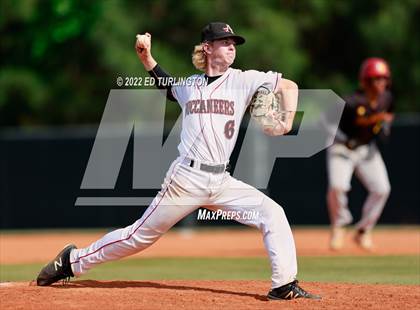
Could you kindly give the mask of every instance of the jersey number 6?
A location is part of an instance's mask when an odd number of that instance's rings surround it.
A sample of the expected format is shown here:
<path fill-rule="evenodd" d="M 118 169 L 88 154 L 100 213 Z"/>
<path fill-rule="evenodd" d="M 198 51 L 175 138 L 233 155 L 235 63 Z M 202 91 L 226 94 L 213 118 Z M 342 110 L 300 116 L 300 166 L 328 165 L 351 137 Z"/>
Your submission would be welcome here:
<path fill-rule="evenodd" d="M 235 121 L 233 120 L 229 120 L 225 125 L 224 129 L 224 133 L 227 139 L 231 139 L 233 137 L 234 131 Z"/>

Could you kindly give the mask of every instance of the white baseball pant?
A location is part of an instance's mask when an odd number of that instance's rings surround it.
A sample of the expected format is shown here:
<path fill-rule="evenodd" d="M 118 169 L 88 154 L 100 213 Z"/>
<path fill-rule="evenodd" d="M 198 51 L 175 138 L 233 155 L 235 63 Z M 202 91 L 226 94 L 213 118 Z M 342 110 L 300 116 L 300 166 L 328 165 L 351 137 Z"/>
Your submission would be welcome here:
<path fill-rule="evenodd" d="M 347 194 L 351 187 L 353 171 L 368 191 L 368 195 L 363 206 L 361 219 L 356 224 L 356 229 L 371 230 L 377 222 L 382 212 L 390 192 L 390 185 L 386 168 L 381 155 L 375 143 L 360 146 L 353 150 L 348 149 L 345 145 L 337 143 L 331 146 L 327 151 L 327 164 L 329 184 L 327 199 L 331 224 L 336 227 L 340 227 L 350 224 L 353 219 L 348 207 L 348 201 Z"/>
<path fill-rule="evenodd" d="M 141 218 L 131 225 L 111 232 L 87 247 L 73 250 L 70 255 L 71 266 L 75 276 L 80 276 L 98 264 L 119 259 L 136 253 L 145 249 L 154 243 L 175 224 L 189 214 L 202 206 L 213 211 L 217 210 L 234 211 L 238 212 L 251 211 L 257 212 L 259 216 L 251 219 L 243 218 L 237 220 L 244 224 L 258 228 L 262 233 L 264 244 L 270 258 L 272 273 L 272 288 L 278 287 L 293 281 L 296 277 L 297 272 L 296 251 L 292 233 L 288 222 L 282 207 L 261 192 L 251 186 L 233 178 L 226 172 L 218 174 L 209 173 L 184 165 L 179 157 L 172 164 L 168 171 L 161 190 L 146 210 Z"/>

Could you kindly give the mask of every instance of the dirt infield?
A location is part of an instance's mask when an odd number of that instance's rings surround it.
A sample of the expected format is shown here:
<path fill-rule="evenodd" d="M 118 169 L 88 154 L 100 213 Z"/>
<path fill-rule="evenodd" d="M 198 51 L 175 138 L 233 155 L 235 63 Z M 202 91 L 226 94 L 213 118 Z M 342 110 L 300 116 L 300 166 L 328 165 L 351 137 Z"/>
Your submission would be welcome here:
<path fill-rule="evenodd" d="M 416 309 L 420 302 L 420 288 L 413 286 L 373 285 L 310 283 L 301 283 L 305 288 L 323 296 L 322 300 L 267 301 L 266 296 L 268 287 L 266 281 L 132 281 L 114 281 L 110 282 L 88 281 L 74 281 L 65 286 L 57 285 L 50 287 L 37 287 L 24 282 L 16 283 L 1 283 L 0 288 L 1 309 L 137 309 L 284 309 L 328 309 L 332 308 L 349 309 L 390 309 L 394 308 L 411 309 Z"/>
<path fill-rule="evenodd" d="M 308 282 L 301 284 L 304 288 L 324 296 L 322 300 L 267 301 L 265 297 L 269 288 L 268 281 L 198 281 L 194 280 L 148 281 L 103 281 L 81 280 L 71 282 L 65 286 L 58 284 L 51 287 L 38 287 L 29 282 L 0 283 L 0 309 L 7 309 L 146 309 L 276 309 L 280 308 L 295 309 L 328 309 L 332 308 L 351 309 L 387 309 L 392 308 L 415 309 L 420 303 L 420 286 L 320 283 Z M 202 231 L 180 230 L 168 233 L 152 247 L 133 257 L 251 257 L 266 256 L 260 232 L 251 229 L 239 230 L 221 230 L 215 229 Z M 361 251 L 352 240 L 352 233 L 348 232 L 346 247 L 340 252 L 333 252 L 328 249 L 328 231 L 324 229 L 295 229 L 294 234 L 299 256 L 308 255 L 420 255 L 420 230 L 415 228 L 394 230 L 377 230 L 374 235 L 376 247 L 373 252 Z M 63 232 L 56 234 L 36 232 L 38 233 L 13 234 L 9 233 L 0 235 L 0 264 L 47 262 L 68 242 L 74 242 L 81 248 L 102 236 L 104 232 L 97 233 L 87 232 L 83 233 Z"/>
<path fill-rule="evenodd" d="M 132 257 L 250 257 L 267 256 L 265 251 L 260 233 L 255 229 L 226 230 L 215 229 L 202 231 L 188 230 L 172 231 L 163 236 L 155 245 Z M 373 236 L 376 247 L 371 253 L 361 250 L 352 240 L 352 232 L 348 231 L 346 246 L 341 252 L 334 252 L 328 249 L 328 229 L 297 229 L 293 231 L 299 256 L 336 255 L 418 255 L 420 251 L 420 230 L 412 228 L 393 230 L 377 230 Z M 0 234 L 0 264 L 46 262 L 56 255 L 57 251 L 70 242 L 74 243 L 79 247 L 83 247 L 100 237 L 106 232 L 96 233 L 84 233 L 64 232 L 59 234 L 43 233 L 19 234 Z"/>

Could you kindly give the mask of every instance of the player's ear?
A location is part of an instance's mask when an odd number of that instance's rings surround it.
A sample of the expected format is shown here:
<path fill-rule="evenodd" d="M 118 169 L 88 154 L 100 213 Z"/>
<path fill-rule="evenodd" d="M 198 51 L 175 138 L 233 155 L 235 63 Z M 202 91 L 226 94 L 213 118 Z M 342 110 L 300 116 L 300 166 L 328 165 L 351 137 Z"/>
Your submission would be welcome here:
<path fill-rule="evenodd" d="M 203 44 L 203 50 L 205 54 L 211 54 L 212 50 L 212 42 L 206 42 L 204 43 Z"/>

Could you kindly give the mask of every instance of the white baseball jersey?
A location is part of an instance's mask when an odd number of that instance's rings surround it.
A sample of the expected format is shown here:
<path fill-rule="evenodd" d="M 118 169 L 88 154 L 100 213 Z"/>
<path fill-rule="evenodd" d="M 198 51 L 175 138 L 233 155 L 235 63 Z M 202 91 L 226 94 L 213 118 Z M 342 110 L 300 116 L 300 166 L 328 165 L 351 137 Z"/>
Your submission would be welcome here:
<path fill-rule="evenodd" d="M 193 83 L 187 84 L 180 84 L 172 87 L 172 93 L 179 103 L 183 112 L 183 117 L 181 137 L 181 142 L 178 147 L 181 156 L 209 163 L 227 163 L 235 145 L 242 118 L 253 95 L 260 86 L 264 86 L 274 91 L 282 75 L 271 71 L 266 73 L 253 70 L 245 71 L 229 68 L 224 74 L 208 86 L 204 81 L 204 75 L 194 75 L 189 78 Z"/>

